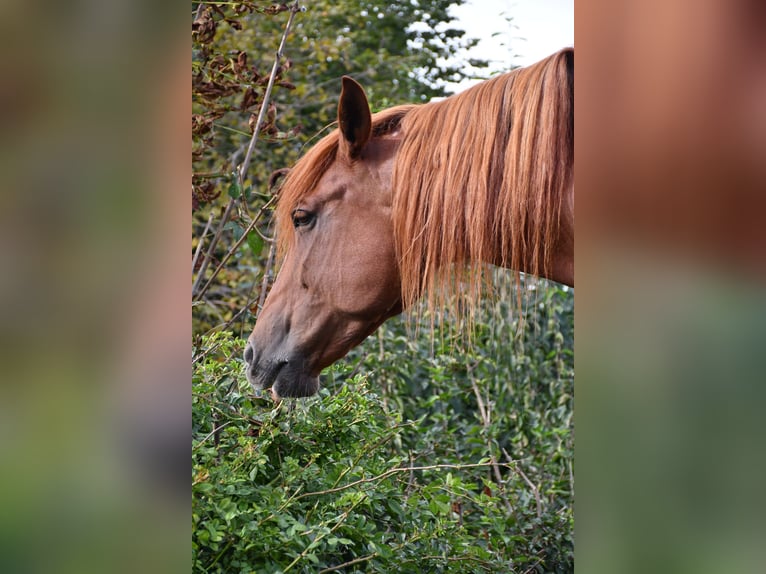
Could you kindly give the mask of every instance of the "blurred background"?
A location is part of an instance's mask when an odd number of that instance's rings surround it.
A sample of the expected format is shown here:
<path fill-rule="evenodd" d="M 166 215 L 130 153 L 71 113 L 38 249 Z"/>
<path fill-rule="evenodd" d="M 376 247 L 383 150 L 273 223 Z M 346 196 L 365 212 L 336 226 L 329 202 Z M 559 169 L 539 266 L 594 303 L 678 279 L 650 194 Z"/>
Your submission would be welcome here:
<path fill-rule="evenodd" d="M 577 567 L 584 572 L 761 572 L 765 568 L 763 512 L 766 471 L 763 407 L 766 396 L 763 357 L 766 329 L 763 281 L 766 261 L 766 228 L 763 223 L 766 164 L 766 14 L 764 3 L 742 0 L 701 2 L 581 2 L 577 4 L 578 67 L 576 85 L 577 280 L 576 381 L 576 515 Z"/>
<path fill-rule="evenodd" d="M 190 423 L 188 275 L 188 199 L 189 75 L 188 12 L 153 3 L 112 1 L 74 4 L 3 2 L 0 41 L 7 56 L 0 65 L 0 161 L 3 177 L 0 213 L 0 352 L 3 363 L 0 408 L 2 475 L 0 493 L 0 570 L 6 572 L 173 571 L 188 568 L 189 511 L 188 440 Z"/>

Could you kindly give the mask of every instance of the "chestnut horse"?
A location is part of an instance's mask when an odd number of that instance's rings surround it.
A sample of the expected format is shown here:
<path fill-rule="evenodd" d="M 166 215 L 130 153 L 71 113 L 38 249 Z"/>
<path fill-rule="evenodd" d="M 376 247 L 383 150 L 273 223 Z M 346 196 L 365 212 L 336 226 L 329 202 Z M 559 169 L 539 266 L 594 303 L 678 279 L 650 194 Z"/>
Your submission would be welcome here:
<path fill-rule="evenodd" d="M 565 49 L 533 65 L 493 78 L 445 100 L 421 105 L 402 105 L 372 115 L 362 86 L 344 76 L 338 109 L 338 128 L 318 142 L 291 170 L 284 182 L 276 212 L 277 232 L 283 257 L 281 269 L 245 347 L 246 375 L 255 388 L 270 388 L 276 397 L 310 396 L 318 391 L 320 371 L 345 355 L 390 318 L 426 294 L 431 305 L 444 301 L 433 294 L 457 287 L 463 278 L 480 295 L 481 270 L 488 263 L 574 285 L 574 154 L 573 149 L 574 49 Z"/>

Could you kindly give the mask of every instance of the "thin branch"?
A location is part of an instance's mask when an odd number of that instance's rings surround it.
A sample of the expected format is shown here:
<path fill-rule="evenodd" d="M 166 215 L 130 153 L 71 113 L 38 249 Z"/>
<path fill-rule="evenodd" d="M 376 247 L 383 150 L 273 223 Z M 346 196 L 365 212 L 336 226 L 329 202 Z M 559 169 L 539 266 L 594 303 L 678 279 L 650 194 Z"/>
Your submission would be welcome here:
<path fill-rule="evenodd" d="M 224 172 L 196 172 L 192 175 L 196 178 L 201 179 L 209 179 L 218 178 L 228 175 Z"/>
<path fill-rule="evenodd" d="M 204 259 L 192 288 L 193 300 L 197 300 L 201 299 L 201 295 L 195 298 L 194 295 L 197 291 L 201 282 L 204 277 L 205 273 L 210 262 L 215 248 L 222 234 L 224 227 L 230 216 L 235 203 L 235 199 L 230 199 L 216 230 L 216 232 L 206 252 Z"/>
<path fill-rule="evenodd" d="M 253 231 L 266 243 L 270 244 L 274 242 L 274 238 L 268 236 L 263 233 L 256 227 L 252 227 L 250 231 Z"/>
<path fill-rule="evenodd" d="M 219 304 L 208 298 L 206 298 L 201 301 L 206 305 L 209 306 L 211 310 L 216 316 L 220 322 L 224 322 L 225 320 L 222 312 L 219 308 Z M 211 329 L 205 334 L 210 334 L 214 331 Z M 197 303 L 196 300 L 193 305 Z"/>
<path fill-rule="evenodd" d="M 525 570 L 523 574 L 531 574 L 536 571 L 537 571 L 537 566 L 543 561 L 543 557 L 538 557 L 536 561 L 528 568 Z"/>
<path fill-rule="evenodd" d="M 274 240 L 270 246 L 266 267 L 265 267 L 260 290 L 257 308 L 257 315 L 260 315 L 260 311 L 263 307 L 268 289 L 268 286 L 275 262 L 276 254 L 276 230 L 273 238 Z"/>
<path fill-rule="evenodd" d="M 476 397 L 479 410 L 482 419 L 482 423 L 486 432 L 489 428 L 491 423 L 490 414 L 490 409 L 485 404 L 483 400 L 475 378 L 473 375 L 473 369 L 474 365 L 469 365 L 468 372 L 473 391 Z M 487 436 L 487 445 L 490 455 L 490 460 L 492 464 L 492 469 L 498 485 L 502 487 L 504 483 L 497 461 L 497 459 L 492 451 L 492 443 Z M 506 506 L 507 510 L 511 513 L 514 511 L 513 507 L 502 488 L 500 488 L 500 495 Z"/>
<path fill-rule="evenodd" d="M 522 470 L 518 461 L 514 461 L 504 447 L 502 450 L 504 454 L 509 461 L 514 463 L 512 467 L 509 464 L 509 467 L 517 471 L 522 478 L 532 490 L 536 501 L 537 515 L 539 519 L 542 515 L 542 506 L 538 488 L 531 481 Z"/>
<path fill-rule="evenodd" d="M 243 335 L 245 327 L 244 312 L 250 309 L 250 306 L 256 302 L 253 298 L 253 293 L 255 289 L 255 280 L 250 286 L 247 294 L 246 303 L 244 307 L 234 315 L 225 328 L 227 329 L 231 326 L 242 317 L 242 322 L 241 320 L 238 336 L 241 339 Z"/>
<path fill-rule="evenodd" d="M 229 329 L 245 312 L 249 310 L 251 305 L 256 301 L 249 298 L 244 306 L 235 314 L 227 321 L 220 323 L 222 324 L 217 325 L 211 329 L 211 332 L 225 331 Z"/>
<path fill-rule="evenodd" d="M 197 294 L 194 300 L 200 300 L 212 284 L 217 275 L 222 269 L 229 259 L 239 248 L 246 239 L 251 230 L 254 228 L 261 216 L 276 198 L 278 196 L 273 196 L 269 201 L 265 203 L 244 231 L 240 238 L 226 253 L 203 287 Z M 230 204 L 235 200 L 231 200 Z"/>
<path fill-rule="evenodd" d="M 458 556 L 429 555 L 419 556 L 416 558 L 411 558 L 403 560 L 402 563 L 409 563 L 417 561 L 431 560 L 435 560 L 451 562 L 474 562 L 486 568 L 494 567 L 492 563 L 472 555 L 463 554 Z"/>
<path fill-rule="evenodd" d="M 356 362 L 356 363 L 346 378 L 351 379 L 359 373 L 364 362 L 367 358 L 370 352 L 365 351 L 362 355 Z"/>
<path fill-rule="evenodd" d="M 363 449 L 362 447 L 351 464 L 347 465 L 334 482 L 333 487 L 337 486 L 344 477 L 355 469 L 363 457 L 371 452 L 374 452 L 377 448 L 391 440 L 401 429 L 414 426 L 414 423 L 410 422 L 394 425 L 384 437 L 371 444 L 366 444 Z"/>
<path fill-rule="evenodd" d="M 324 574 L 340 570 L 349 566 L 368 561 L 378 556 L 379 553 L 375 552 L 366 556 L 357 558 L 346 562 L 333 567 L 323 569 L 319 571 L 319 574 Z"/>
<path fill-rule="evenodd" d="M 290 15 L 280 42 L 265 94 L 247 151 L 244 161 L 237 171 L 238 182 L 240 189 L 244 189 L 244 177 L 249 167 L 254 147 L 259 135 L 265 114 L 267 109 L 280 61 L 283 56 L 283 52 L 287 37 L 296 13 L 300 10 L 298 1 L 296 1 L 290 11 Z M 201 267 L 192 289 L 193 299 L 198 301 L 207 289 L 221 267 L 216 270 L 201 291 L 197 291 L 211 259 L 215 247 L 222 233 L 224 227 L 231 215 L 235 200 L 231 199 L 227 206 L 214 237 L 207 251 Z"/>
<path fill-rule="evenodd" d="M 212 437 L 221 430 L 233 422 L 235 422 L 230 420 L 221 425 L 216 427 L 195 445 L 193 446 L 192 450 L 195 451 L 205 443 L 208 439 Z"/>
<path fill-rule="evenodd" d="M 405 501 L 408 500 L 413 488 L 415 481 L 415 476 L 413 468 L 414 458 L 411 450 L 409 456 L 410 461 L 410 465 L 409 469 L 410 471 L 408 480 L 407 485 L 405 489 Z"/>
<path fill-rule="evenodd" d="M 275 55 L 275 59 L 264 96 L 249 145 L 243 162 L 238 172 L 238 176 L 240 187 L 243 188 L 244 177 L 249 167 L 253 151 L 260 132 L 273 87 L 288 35 L 296 13 L 300 10 L 298 0 L 296 0 L 293 5 L 290 11 L 290 15 L 280 42 L 279 48 Z"/>
<path fill-rule="evenodd" d="M 272 275 L 276 257 L 275 241 L 276 237 L 274 237 L 271 243 L 266 265 L 264 269 L 263 277 L 258 298 L 254 299 L 250 297 L 254 288 L 254 284 L 251 290 L 245 305 L 227 321 L 213 327 L 210 331 L 224 331 L 228 329 L 241 317 L 257 302 L 256 310 L 258 315 L 263 306 L 268 287 L 269 280 Z"/>
<path fill-rule="evenodd" d="M 327 532 L 322 532 L 282 571 L 286 573 L 301 560 L 305 557 L 307 553 L 317 547 L 320 541 L 332 534 L 343 524 L 353 510 L 361 503 L 366 500 L 367 496 L 363 495 L 360 499 L 356 501 L 346 510 L 340 515 L 335 525 Z"/>
<path fill-rule="evenodd" d="M 402 467 L 397 467 L 386 471 L 376 476 L 357 480 L 342 486 L 321 491 L 305 493 L 295 498 L 296 500 L 311 496 L 319 496 L 319 495 L 336 493 L 358 485 L 377 481 L 388 477 L 397 473 L 444 469 L 454 469 L 459 470 L 471 468 L 491 467 L 493 463 L 488 463 L 452 464 L 438 464 L 434 465 L 413 467 L 414 466 Z M 508 466 L 500 462 L 498 466 Z"/>
<path fill-rule="evenodd" d="M 192 263 L 192 275 L 199 257 L 204 240 L 208 232 L 214 216 L 214 213 L 211 209 L 211 213 L 204 229 L 201 236 L 200 236 L 197 248 L 196 248 Z"/>
<path fill-rule="evenodd" d="M 472 389 L 477 400 L 477 404 L 482 421 L 485 430 L 489 427 L 490 423 L 488 412 L 481 395 L 472 372 L 473 368 L 473 365 L 469 365 L 467 370 L 471 381 Z"/>

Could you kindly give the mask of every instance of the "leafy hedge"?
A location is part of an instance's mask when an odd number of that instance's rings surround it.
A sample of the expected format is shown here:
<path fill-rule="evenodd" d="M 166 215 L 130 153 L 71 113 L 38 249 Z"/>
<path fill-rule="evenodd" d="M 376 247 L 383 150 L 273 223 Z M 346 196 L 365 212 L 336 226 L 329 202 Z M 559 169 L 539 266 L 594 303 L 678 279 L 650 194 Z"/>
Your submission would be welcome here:
<path fill-rule="evenodd" d="M 270 398 L 256 397 L 245 380 L 241 356 L 244 340 L 223 332 L 204 337 L 194 350 L 193 457 L 193 556 L 195 572 L 568 572 L 573 570 L 573 354 L 573 293 L 540 282 L 543 287 L 526 310 L 526 327 L 515 340 L 510 340 L 516 328 L 503 301 L 485 306 L 476 322 L 471 343 L 457 347 L 458 331 L 447 323 L 433 340 L 425 331 L 416 336 L 403 320 L 390 321 L 349 357 L 323 374 L 323 390 L 317 397 L 274 404 Z"/>

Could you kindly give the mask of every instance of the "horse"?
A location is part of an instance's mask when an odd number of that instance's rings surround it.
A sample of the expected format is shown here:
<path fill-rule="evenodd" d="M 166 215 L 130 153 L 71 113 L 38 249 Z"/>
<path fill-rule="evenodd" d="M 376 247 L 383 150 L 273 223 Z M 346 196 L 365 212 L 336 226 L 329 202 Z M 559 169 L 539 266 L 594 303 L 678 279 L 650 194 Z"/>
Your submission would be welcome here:
<path fill-rule="evenodd" d="M 430 305 L 440 304 L 438 293 L 453 291 L 462 280 L 480 295 L 481 269 L 493 265 L 524 272 L 574 287 L 574 48 L 566 48 L 530 66 L 505 73 L 445 99 L 420 105 L 401 105 L 372 114 L 364 90 L 353 78 L 343 76 L 337 115 L 337 128 L 318 142 L 292 168 L 283 181 L 275 213 L 281 267 L 245 347 L 246 376 L 255 389 L 270 389 L 275 398 L 311 396 L 319 390 L 319 372 L 345 355 L 386 321 L 425 297 Z"/>

